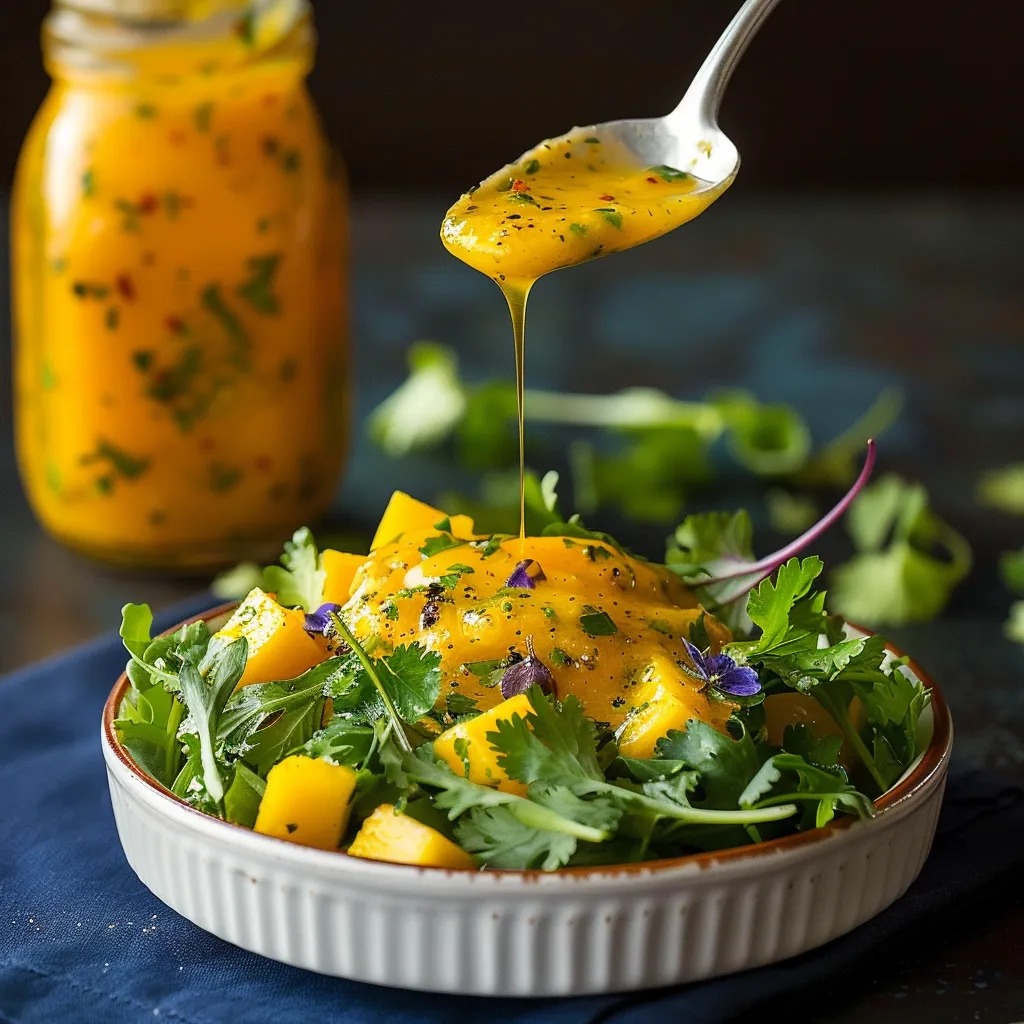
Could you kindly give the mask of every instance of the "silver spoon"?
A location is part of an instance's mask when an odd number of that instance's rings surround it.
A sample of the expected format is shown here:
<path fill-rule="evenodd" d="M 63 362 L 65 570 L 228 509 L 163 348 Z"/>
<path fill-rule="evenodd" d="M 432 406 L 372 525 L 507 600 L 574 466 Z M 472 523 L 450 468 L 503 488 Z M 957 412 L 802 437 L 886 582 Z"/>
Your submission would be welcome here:
<path fill-rule="evenodd" d="M 597 138 L 616 138 L 636 154 L 640 163 L 647 165 L 664 165 L 691 173 L 701 180 L 700 190 L 727 185 L 738 172 L 740 159 L 737 147 L 717 126 L 717 116 L 723 94 L 735 68 L 751 40 L 779 0 L 746 0 L 708 55 L 677 107 L 665 117 L 614 121 L 588 127 L 588 132 Z"/>

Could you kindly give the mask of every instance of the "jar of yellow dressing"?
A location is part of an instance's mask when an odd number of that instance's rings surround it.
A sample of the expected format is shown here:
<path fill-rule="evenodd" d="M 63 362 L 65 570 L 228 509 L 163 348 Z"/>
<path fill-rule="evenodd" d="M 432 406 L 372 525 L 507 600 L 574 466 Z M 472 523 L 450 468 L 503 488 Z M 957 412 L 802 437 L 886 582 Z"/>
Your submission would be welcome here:
<path fill-rule="evenodd" d="M 12 210 L 17 450 L 21 473 L 31 504 L 46 530 L 75 549 L 109 562 L 171 567 L 214 565 L 248 556 L 326 510 L 340 472 L 347 434 L 346 203 L 342 169 L 330 150 L 304 83 L 315 49 L 307 0 L 58 0 L 43 27 L 44 53 L 53 84 L 24 144 L 15 182 Z"/>

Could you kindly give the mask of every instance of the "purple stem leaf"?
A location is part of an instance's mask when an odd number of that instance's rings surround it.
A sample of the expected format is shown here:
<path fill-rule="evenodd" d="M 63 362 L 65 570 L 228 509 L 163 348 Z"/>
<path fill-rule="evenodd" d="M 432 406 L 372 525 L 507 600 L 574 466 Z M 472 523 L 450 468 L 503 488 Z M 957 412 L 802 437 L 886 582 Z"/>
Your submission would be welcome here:
<path fill-rule="evenodd" d="M 755 562 L 746 564 L 735 571 L 696 581 L 698 587 L 720 586 L 715 596 L 719 605 L 728 604 L 743 596 L 792 557 L 798 554 L 832 526 L 847 510 L 870 477 L 876 460 L 876 442 L 870 438 L 867 442 L 867 453 L 863 467 L 856 480 L 840 501 L 824 516 L 802 534 L 781 549 Z M 732 581 L 733 586 L 724 588 L 719 585 Z"/>

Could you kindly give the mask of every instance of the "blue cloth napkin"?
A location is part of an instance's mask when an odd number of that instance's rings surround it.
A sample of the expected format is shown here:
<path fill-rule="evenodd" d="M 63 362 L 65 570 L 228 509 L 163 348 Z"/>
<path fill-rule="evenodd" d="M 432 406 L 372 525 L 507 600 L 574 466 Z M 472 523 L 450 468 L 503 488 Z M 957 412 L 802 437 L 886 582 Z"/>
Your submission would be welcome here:
<path fill-rule="evenodd" d="M 918 882 L 892 909 L 845 937 L 804 956 L 725 979 L 647 993 L 541 1001 L 444 996 L 385 989 L 301 971 L 238 949 L 200 930 L 167 908 L 143 887 L 124 860 L 114 828 L 99 741 L 101 707 L 126 658 L 116 637 L 110 636 L 0 680 L 0 1020 L 5 1024 L 117 1024 L 158 1019 L 183 1024 L 276 1024 L 475 1021 L 508 1022 L 630 1022 L 676 1020 L 696 1024 L 729 1021 L 767 1000 L 793 997 L 810 986 L 842 975 L 854 962 L 961 905 L 962 901 L 1024 859 L 1024 792 L 978 772 L 951 779 L 935 848 Z M 205 595 L 162 615 L 161 629 L 215 602 Z"/>

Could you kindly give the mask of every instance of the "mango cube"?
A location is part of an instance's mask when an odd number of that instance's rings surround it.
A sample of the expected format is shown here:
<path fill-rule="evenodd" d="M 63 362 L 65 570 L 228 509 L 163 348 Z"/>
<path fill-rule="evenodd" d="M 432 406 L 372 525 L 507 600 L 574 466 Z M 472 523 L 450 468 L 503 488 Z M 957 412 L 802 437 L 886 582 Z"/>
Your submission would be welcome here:
<path fill-rule="evenodd" d="M 626 756 L 637 758 L 651 758 L 654 754 L 657 740 L 672 730 L 683 730 L 689 718 L 702 717 L 700 710 L 707 700 L 698 688 L 688 684 L 682 670 L 667 653 L 656 653 L 643 671 L 635 700 L 640 709 L 627 720 L 619 736 L 619 750 Z"/>
<path fill-rule="evenodd" d="M 260 805 L 254 831 L 307 846 L 328 850 L 337 850 L 348 821 L 352 796 L 356 785 L 357 773 L 349 767 L 299 755 L 291 755 L 275 765 L 268 773 L 266 789 Z"/>
<path fill-rule="evenodd" d="M 446 518 L 450 518 L 453 535 L 472 539 L 474 524 L 470 517 L 463 515 L 447 516 L 444 512 L 417 500 L 401 491 L 395 491 L 392 496 L 379 523 L 371 544 L 371 550 L 393 541 L 402 534 L 412 532 L 429 533 L 440 522 Z"/>
<path fill-rule="evenodd" d="M 325 549 L 322 553 L 322 566 L 326 574 L 322 599 L 324 603 L 333 603 L 344 605 L 348 600 L 356 571 L 367 561 L 366 556 L 341 552 L 331 549 Z"/>
<path fill-rule="evenodd" d="M 284 680 L 297 676 L 324 660 L 325 656 L 317 644 L 304 629 L 304 613 L 300 610 L 285 609 L 259 588 L 254 588 L 214 637 L 230 642 L 244 636 L 248 642 L 248 658 L 239 685 Z"/>
<path fill-rule="evenodd" d="M 498 753 L 486 739 L 486 733 L 496 731 L 496 721 L 509 720 L 516 714 L 524 718 L 532 711 L 527 695 L 521 694 L 505 700 L 490 710 L 470 720 L 451 727 L 434 740 L 433 747 L 435 754 L 449 765 L 456 774 L 465 775 L 468 762 L 470 781 L 519 795 L 526 795 L 526 784 L 509 778 L 498 763 Z"/>
<path fill-rule="evenodd" d="M 436 830 L 404 814 L 396 814 L 394 805 L 384 804 L 377 807 L 364 822 L 348 850 L 350 855 L 362 858 L 414 865 L 457 869 L 476 867 L 471 856 Z"/>
<path fill-rule="evenodd" d="M 634 758 L 653 758 L 658 739 L 666 735 L 669 731 L 685 729 L 687 721 L 694 716 L 693 709 L 679 700 L 667 688 L 659 687 L 638 712 L 626 720 L 618 740 L 619 752 L 626 756 Z"/>

